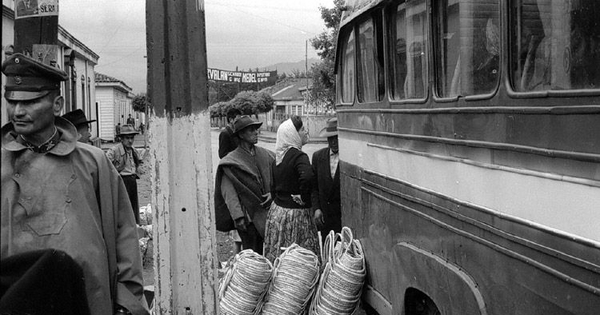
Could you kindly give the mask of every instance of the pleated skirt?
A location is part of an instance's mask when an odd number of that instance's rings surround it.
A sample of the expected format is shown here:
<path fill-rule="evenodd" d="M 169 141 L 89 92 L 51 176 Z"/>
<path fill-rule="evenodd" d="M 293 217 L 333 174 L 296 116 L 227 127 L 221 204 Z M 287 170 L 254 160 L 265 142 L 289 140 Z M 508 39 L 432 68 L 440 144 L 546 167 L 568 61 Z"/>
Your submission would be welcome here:
<path fill-rule="evenodd" d="M 320 258 L 320 251 L 317 230 L 316 226 L 313 221 L 311 208 L 286 208 L 279 206 L 273 201 L 269 210 L 266 223 L 263 254 L 269 261 L 273 262 L 286 248 L 295 243 L 304 248 L 312 251 Z"/>

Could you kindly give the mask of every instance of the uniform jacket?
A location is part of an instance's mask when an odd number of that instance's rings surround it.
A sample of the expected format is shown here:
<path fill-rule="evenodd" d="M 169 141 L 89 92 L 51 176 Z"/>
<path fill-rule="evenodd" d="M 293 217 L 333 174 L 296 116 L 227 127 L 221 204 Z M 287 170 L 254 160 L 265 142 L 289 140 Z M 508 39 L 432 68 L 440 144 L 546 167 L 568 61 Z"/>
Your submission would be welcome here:
<path fill-rule="evenodd" d="M 124 306 L 134 314 L 148 314 L 143 292 L 141 261 L 135 223 L 128 196 L 122 180 L 103 152 L 98 148 L 77 142 L 77 130 L 63 118 L 57 117 L 55 121 L 61 137 L 59 143 L 46 154 L 32 152 L 16 141 L 16 136 L 10 123 L 2 127 L 1 212 L 0 258 L 4 259 L 13 255 L 41 249 L 52 248 L 64 251 L 82 267 L 85 278 L 88 300 L 92 314 L 112 314 L 114 303 Z"/>
<path fill-rule="evenodd" d="M 330 152 L 328 147 L 314 152 L 312 159 L 312 164 L 316 179 L 313 188 L 311 195 L 312 201 L 312 209 L 321 209 L 323 213 L 325 225 L 320 230 L 324 237 L 331 230 L 337 232 L 341 232 L 341 214 L 340 191 L 340 184 L 339 163 L 334 178 L 331 177 L 330 164 Z"/>

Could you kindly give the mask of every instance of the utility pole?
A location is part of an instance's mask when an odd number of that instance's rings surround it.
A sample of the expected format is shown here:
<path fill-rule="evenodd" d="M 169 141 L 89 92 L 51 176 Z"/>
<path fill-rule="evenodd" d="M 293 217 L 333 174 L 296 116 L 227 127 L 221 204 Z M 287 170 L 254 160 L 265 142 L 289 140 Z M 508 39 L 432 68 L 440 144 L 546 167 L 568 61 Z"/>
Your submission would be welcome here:
<path fill-rule="evenodd" d="M 48 65 L 62 67 L 64 66 L 59 64 L 60 60 L 58 54 L 58 1 L 50 1 L 42 8 L 32 2 L 31 4 L 20 3 L 15 7 L 14 42 L 14 52 L 23 54 Z"/>
<path fill-rule="evenodd" d="M 156 314 L 218 314 L 218 299 L 217 266 L 213 201 L 213 180 L 211 155 L 210 114 L 208 110 L 207 71 L 204 5 L 204 0 L 154 0 L 146 2 L 147 49 L 148 57 L 148 90 L 152 106 L 149 123 L 149 135 L 152 171 L 152 199 L 155 209 L 153 218 L 156 309 Z"/>
<path fill-rule="evenodd" d="M 308 57 L 307 59 L 308 51 L 308 40 L 306 40 L 305 51 L 305 68 L 306 84 L 307 92 L 308 90 L 309 79 L 308 70 Z"/>

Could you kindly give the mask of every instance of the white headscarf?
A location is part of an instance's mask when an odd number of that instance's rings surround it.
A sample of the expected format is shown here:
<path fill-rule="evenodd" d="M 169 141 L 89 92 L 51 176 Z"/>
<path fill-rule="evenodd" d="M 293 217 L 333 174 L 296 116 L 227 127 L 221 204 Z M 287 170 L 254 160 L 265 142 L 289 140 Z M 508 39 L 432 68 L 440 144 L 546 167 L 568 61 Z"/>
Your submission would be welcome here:
<path fill-rule="evenodd" d="M 302 140 L 291 119 L 286 119 L 278 128 L 277 132 L 275 154 L 276 152 L 276 165 L 279 165 L 282 161 L 285 154 L 291 147 L 301 150 L 302 146 Z"/>

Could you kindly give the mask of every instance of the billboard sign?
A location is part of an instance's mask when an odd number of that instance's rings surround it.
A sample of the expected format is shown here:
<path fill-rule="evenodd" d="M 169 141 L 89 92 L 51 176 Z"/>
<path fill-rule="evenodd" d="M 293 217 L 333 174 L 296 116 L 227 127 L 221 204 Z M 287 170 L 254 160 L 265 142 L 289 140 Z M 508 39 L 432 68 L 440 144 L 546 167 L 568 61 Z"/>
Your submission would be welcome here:
<path fill-rule="evenodd" d="M 208 79 L 214 81 L 237 83 L 269 83 L 274 84 L 277 79 L 277 71 L 251 72 L 239 71 L 219 70 L 221 69 L 208 68 L 207 71 Z"/>

